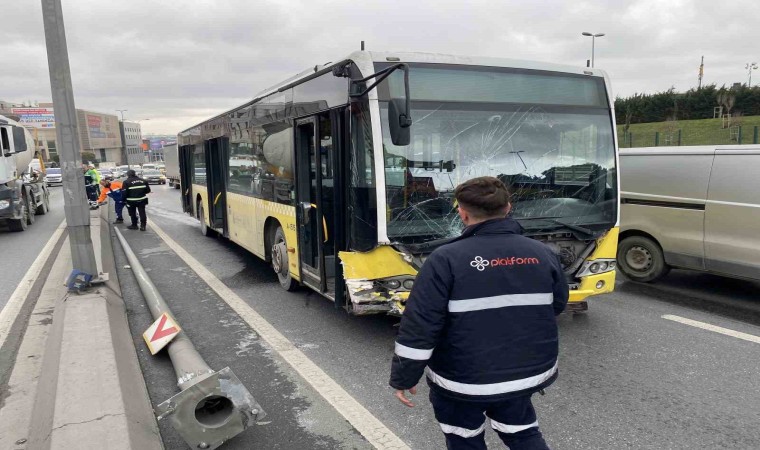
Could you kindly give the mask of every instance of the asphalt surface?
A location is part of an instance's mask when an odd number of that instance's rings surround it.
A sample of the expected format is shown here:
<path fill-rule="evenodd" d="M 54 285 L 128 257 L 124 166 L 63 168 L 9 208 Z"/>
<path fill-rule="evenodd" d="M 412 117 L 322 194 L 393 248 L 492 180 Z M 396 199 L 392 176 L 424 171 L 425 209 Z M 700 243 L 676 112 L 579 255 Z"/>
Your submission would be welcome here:
<path fill-rule="evenodd" d="M 544 437 L 554 449 L 680 449 L 707 448 L 760 449 L 760 382 L 760 344 L 666 320 L 662 315 L 675 315 L 759 336 L 758 303 L 760 284 L 678 271 L 654 287 L 619 281 L 616 293 L 591 300 L 588 314 L 563 314 L 559 319 L 561 337 L 560 378 L 543 396 L 534 397 Z M 386 316 L 350 317 L 334 308 L 332 303 L 309 291 L 286 293 L 279 286 L 269 266 L 227 240 L 201 237 L 197 220 L 181 213 L 179 191 L 158 185 L 151 196 L 148 216 L 301 350 L 413 449 L 443 449 L 443 439 L 426 398 L 428 390 L 423 381 L 416 399 L 417 408 L 409 409 L 396 402 L 387 383 L 397 320 Z M 246 439 L 265 439 L 269 448 L 351 448 L 367 444 L 345 428 L 331 409 L 291 371 L 253 337 L 252 333 L 151 231 L 127 235 L 162 291 L 173 297 L 172 306 L 188 334 L 198 333 L 199 349 L 215 369 L 230 365 L 269 413 L 271 422 L 250 433 L 253 437 L 241 438 L 240 448 L 245 448 Z M 173 394 L 173 375 L 165 360 L 145 358 L 145 350 L 140 353 L 154 404 Z M 127 289 L 134 331 L 147 327 L 146 309 L 135 302 L 136 294 Z M 174 437 L 162 426 L 167 448 L 183 448 Z M 501 448 L 496 436 L 489 430 L 486 438 L 491 448 Z M 299 414 L 310 409 L 321 412 L 299 421 Z M 139 334 L 135 332 L 137 349 L 145 349 Z M 200 296 L 203 301 L 181 303 Z M 123 286 L 129 277 L 120 273 Z"/>
<path fill-rule="evenodd" d="M 35 216 L 35 223 L 29 226 L 25 232 L 10 232 L 5 224 L 0 224 L 0 268 L 0 309 L 3 308 L 16 288 L 20 280 L 37 257 L 39 252 L 46 244 L 56 229 L 61 223 L 64 218 L 62 187 L 58 186 L 50 187 L 50 210 L 47 214 Z"/>

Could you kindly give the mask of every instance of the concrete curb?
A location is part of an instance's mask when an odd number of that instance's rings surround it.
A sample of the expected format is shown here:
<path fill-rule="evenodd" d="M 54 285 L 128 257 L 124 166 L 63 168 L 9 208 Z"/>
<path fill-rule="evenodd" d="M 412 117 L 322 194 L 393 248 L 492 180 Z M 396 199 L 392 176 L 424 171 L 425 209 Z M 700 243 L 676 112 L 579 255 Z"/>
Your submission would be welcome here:
<path fill-rule="evenodd" d="M 26 409 L 31 411 L 27 434 L 19 429 L 18 436 L 28 436 L 28 440 L 22 439 L 11 448 L 18 449 L 162 449 L 163 445 L 139 364 L 128 325 L 125 306 L 120 294 L 111 240 L 111 230 L 107 210 L 103 207 L 104 213 L 92 215 L 91 231 L 100 272 L 109 273 L 109 281 L 83 294 L 68 293 L 63 286 L 61 274 L 71 271 L 70 253 L 66 243 L 55 259 L 37 304 L 53 306 L 53 317 L 43 344 L 37 338 L 38 346 L 45 345 L 42 361 L 38 366 L 39 378 L 29 380 L 25 389 L 28 394 L 33 390 L 34 404 L 30 407 L 28 398 Z M 14 371 L 23 364 L 17 359 Z"/>

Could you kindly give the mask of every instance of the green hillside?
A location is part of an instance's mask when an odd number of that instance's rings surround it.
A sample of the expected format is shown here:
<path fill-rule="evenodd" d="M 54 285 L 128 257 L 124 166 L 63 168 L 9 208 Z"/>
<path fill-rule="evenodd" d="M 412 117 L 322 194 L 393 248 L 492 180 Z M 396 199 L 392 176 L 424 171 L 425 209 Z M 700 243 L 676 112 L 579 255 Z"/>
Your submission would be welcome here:
<path fill-rule="evenodd" d="M 728 145 L 740 143 L 747 144 L 758 143 L 760 128 L 760 116 L 748 116 L 733 119 L 736 123 L 730 128 L 722 128 L 723 121 L 719 119 L 685 120 L 670 122 L 659 122 L 635 124 L 630 125 L 628 137 L 623 136 L 623 125 L 617 125 L 618 138 L 620 147 L 642 147 L 655 146 L 657 138 L 656 133 L 659 133 L 659 146 L 679 145 L 679 129 L 680 131 L 680 145 Z"/>

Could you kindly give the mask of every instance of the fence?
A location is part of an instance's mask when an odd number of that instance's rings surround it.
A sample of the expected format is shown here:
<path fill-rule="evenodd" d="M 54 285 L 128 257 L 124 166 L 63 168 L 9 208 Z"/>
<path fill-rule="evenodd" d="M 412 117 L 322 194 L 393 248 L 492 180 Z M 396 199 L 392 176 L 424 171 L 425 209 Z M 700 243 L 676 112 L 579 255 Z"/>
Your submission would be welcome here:
<path fill-rule="evenodd" d="M 760 126 L 735 126 L 722 129 L 700 130 L 685 130 L 680 128 L 662 131 L 632 131 L 625 133 L 618 129 L 618 143 L 620 148 L 637 147 L 668 146 L 720 145 L 753 144 L 760 144 Z"/>

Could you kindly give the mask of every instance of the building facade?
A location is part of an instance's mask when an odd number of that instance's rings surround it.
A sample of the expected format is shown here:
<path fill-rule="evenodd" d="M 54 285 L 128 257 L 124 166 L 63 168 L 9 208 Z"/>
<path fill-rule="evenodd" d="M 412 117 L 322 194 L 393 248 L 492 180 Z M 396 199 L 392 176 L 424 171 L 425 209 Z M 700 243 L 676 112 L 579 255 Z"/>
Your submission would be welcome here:
<path fill-rule="evenodd" d="M 124 164 L 124 160 L 122 155 L 123 147 L 118 116 L 114 115 L 99 113 L 85 110 L 77 109 L 77 114 L 82 151 L 94 154 L 95 160 L 99 162 L 112 162 L 118 164 Z M 90 162 L 83 160 L 83 163 Z"/>
<path fill-rule="evenodd" d="M 125 155 L 124 156 L 126 164 L 133 165 L 142 164 L 145 160 L 142 144 L 141 125 L 137 122 L 124 121 L 120 123 L 121 135 L 123 142 Z"/>

